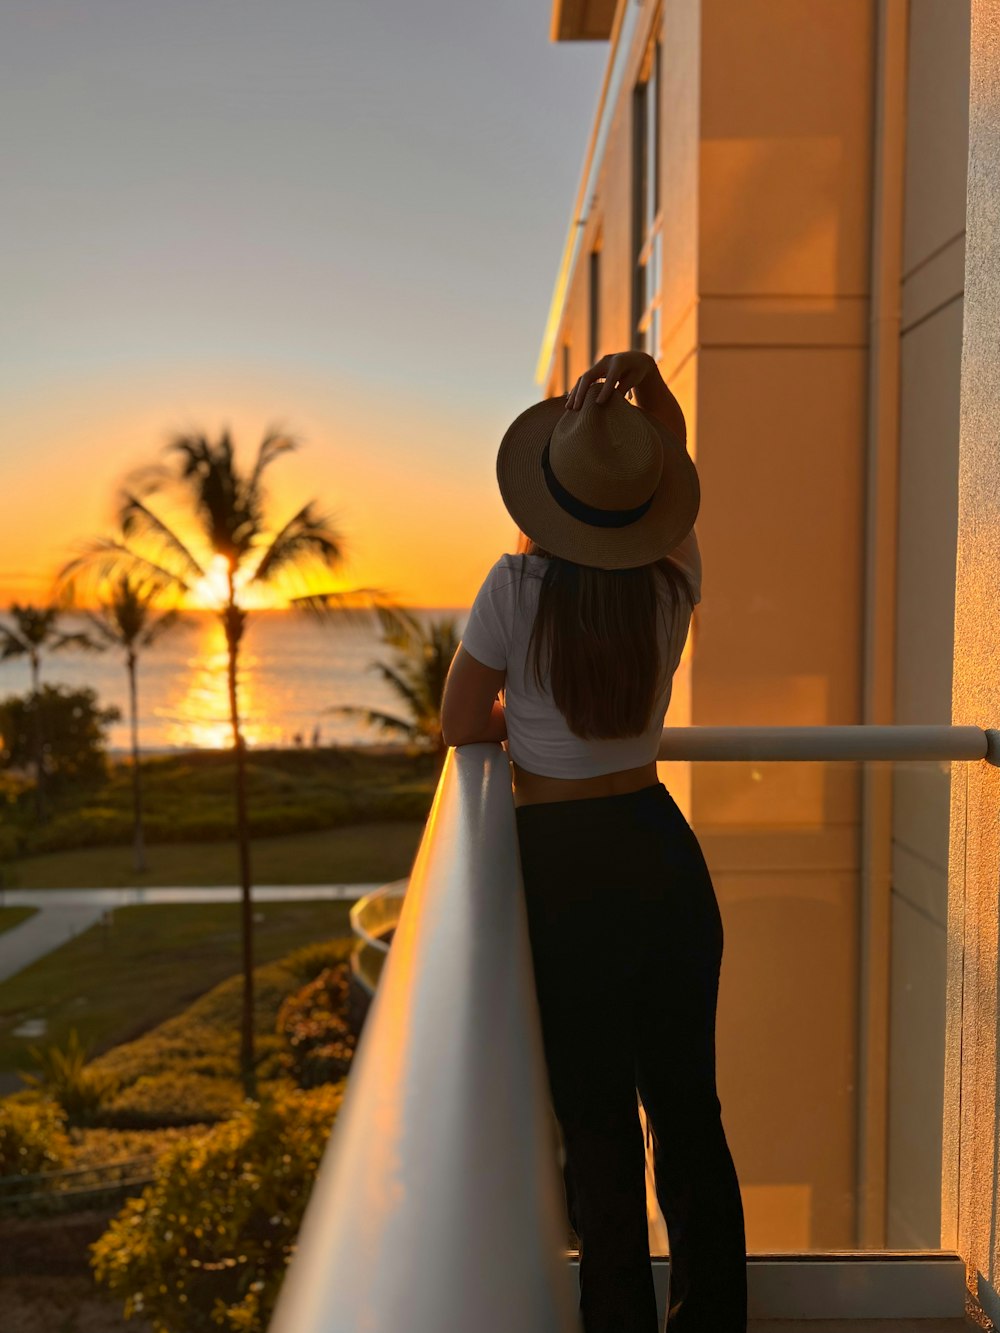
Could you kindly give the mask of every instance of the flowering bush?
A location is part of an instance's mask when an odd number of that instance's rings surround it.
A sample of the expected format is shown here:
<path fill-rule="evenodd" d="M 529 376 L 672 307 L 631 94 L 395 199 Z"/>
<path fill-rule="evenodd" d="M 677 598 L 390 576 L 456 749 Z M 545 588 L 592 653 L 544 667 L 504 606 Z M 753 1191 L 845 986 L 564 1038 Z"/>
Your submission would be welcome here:
<path fill-rule="evenodd" d="M 310 1088 L 342 1078 L 347 1074 L 355 1050 L 357 1035 L 352 1028 L 348 1014 L 350 968 L 348 963 L 342 962 L 324 969 L 318 976 L 284 1000 L 278 1012 L 276 1030 L 287 1044 L 282 1056 L 283 1066 L 301 1087 Z"/>
<path fill-rule="evenodd" d="M 33 1175 L 58 1168 L 64 1165 L 71 1151 L 70 1141 L 65 1131 L 66 1115 L 60 1106 L 48 1099 L 37 1098 L 18 1102 L 8 1099 L 0 1100 L 0 1176 Z"/>
<path fill-rule="evenodd" d="M 124 1316 L 145 1315 L 157 1333 L 199 1333 L 221 1327 L 246 1333 L 264 1333 L 297 1238 L 305 1207 L 343 1095 L 343 1082 L 307 1092 L 297 1089 L 259 1101 L 247 1101 L 233 1118 L 167 1149 L 157 1161 L 155 1180 L 136 1198 L 129 1199 L 101 1237 L 91 1245 L 91 1265 L 96 1281 L 124 1301 Z"/>

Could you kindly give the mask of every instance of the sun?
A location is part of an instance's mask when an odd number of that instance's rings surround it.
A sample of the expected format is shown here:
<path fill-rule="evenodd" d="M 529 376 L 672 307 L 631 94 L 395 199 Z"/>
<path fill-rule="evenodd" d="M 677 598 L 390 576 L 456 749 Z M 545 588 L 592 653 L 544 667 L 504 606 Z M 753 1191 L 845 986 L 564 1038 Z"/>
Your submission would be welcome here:
<path fill-rule="evenodd" d="M 217 609 L 227 603 L 229 597 L 228 562 L 222 554 L 216 554 L 212 559 L 204 576 L 192 587 L 188 596 L 188 604 L 194 609 Z"/>
<path fill-rule="evenodd" d="M 208 565 L 205 575 L 192 586 L 186 595 L 185 605 L 192 610 L 219 611 L 229 603 L 228 562 L 223 554 L 215 554 Z M 259 587 L 253 583 L 251 569 L 238 567 L 234 576 L 234 586 L 238 604 L 248 610 L 275 609 L 283 605 L 273 590 Z"/>

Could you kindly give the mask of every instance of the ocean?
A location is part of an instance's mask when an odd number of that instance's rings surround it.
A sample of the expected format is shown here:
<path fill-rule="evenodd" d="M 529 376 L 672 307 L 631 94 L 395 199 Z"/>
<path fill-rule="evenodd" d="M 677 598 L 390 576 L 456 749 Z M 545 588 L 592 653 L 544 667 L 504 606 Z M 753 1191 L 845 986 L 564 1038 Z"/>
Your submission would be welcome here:
<path fill-rule="evenodd" d="M 327 710 L 334 705 L 364 706 L 406 717 L 405 705 L 369 666 L 377 657 L 390 662 L 394 651 L 381 644 L 377 622 L 371 613 L 353 623 L 322 624 L 305 615 L 282 611 L 251 612 L 241 651 L 240 689 L 244 731 L 249 746 L 399 743 L 402 733 L 378 731 L 357 718 L 332 716 Z M 174 629 L 141 655 L 138 668 L 140 745 L 145 751 L 166 752 L 178 749 L 227 747 L 231 742 L 228 715 L 226 647 L 222 628 L 214 613 L 190 611 L 187 624 Z M 42 657 L 41 683 L 96 689 L 101 704 L 119 706 L 122 716 L 109 730 L 109 749 L 117 751 L 128 749 L 128 686 L 123 653 L 110 649 L 98 654 L 71 648 Z M 0 660 L 0 697 L 27 692 L 30 682 L 26 659 Z M 437 618 L 453 617 L 460 636 L 469 613 L 466 609 L 411 610 L 423 625 Z M 59 627 L 68 632 L 87 628 L 84 618 L 66 614 Z"/>

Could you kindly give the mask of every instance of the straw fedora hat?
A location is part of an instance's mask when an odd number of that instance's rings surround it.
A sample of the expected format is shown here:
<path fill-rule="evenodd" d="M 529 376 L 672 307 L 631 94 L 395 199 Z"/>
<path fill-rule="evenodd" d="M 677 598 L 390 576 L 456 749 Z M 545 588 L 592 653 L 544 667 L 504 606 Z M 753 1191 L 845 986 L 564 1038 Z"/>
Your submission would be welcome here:
<path fill-rule="evenodd" d="M 564 396 L 543 399 L 518 415 L 505 432 L 497 456 L 497 478 L 503 502 L 522 532 L 550 553 L 577 563 L 608 569 L 647 565 L 671 551 L 693 528 L 700 504 L 700 486 L 696 468 L 683 442 L 652 414 L 628 403 L 618 389 L 602 404 L 595 402 L 604 382 L 592 383 L 580 408 L 566 409 Z"/>

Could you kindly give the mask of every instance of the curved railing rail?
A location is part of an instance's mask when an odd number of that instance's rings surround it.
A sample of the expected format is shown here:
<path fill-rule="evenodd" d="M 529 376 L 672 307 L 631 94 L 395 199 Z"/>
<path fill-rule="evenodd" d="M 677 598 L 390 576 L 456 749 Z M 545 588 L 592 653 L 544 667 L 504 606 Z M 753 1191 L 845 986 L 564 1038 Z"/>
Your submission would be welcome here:
<path fill-rule="evenodd" d="M 416 858 L 398 925 L 352 1064 L 346 1094 L 308 1203 L 294 1256 L 271 1322 L 272 1333 L 437 1333 L 458 1329 L 487 1333 L 568 1333 L 579 1328 L 566 1257 L 566 1220 L 545 1073 L 518 859 L 509 766 L 500 746 L 486 742 L 449 750 Z"/>
<path fill-rule="evenodd" d="M 352 929 L 359 941 L 351 955 L 351 970 L 357 982 L 369 996 L 373 996 L 379 983 L 393 933 L 398 923 L 408 883 L 408 879 L 400 879 L 375 889 L 356 901 L 349 912 Z"/>
<path fill-rule="evenodd" d="M 408 880 L 404 878 L 381 886 L 358 899 L 350 908 L 349 915 L 353 932 L 370 947 L 388 953 L 389 943 L 384 937 L 389 931 L 396 928 L 407 889 Z"/>

